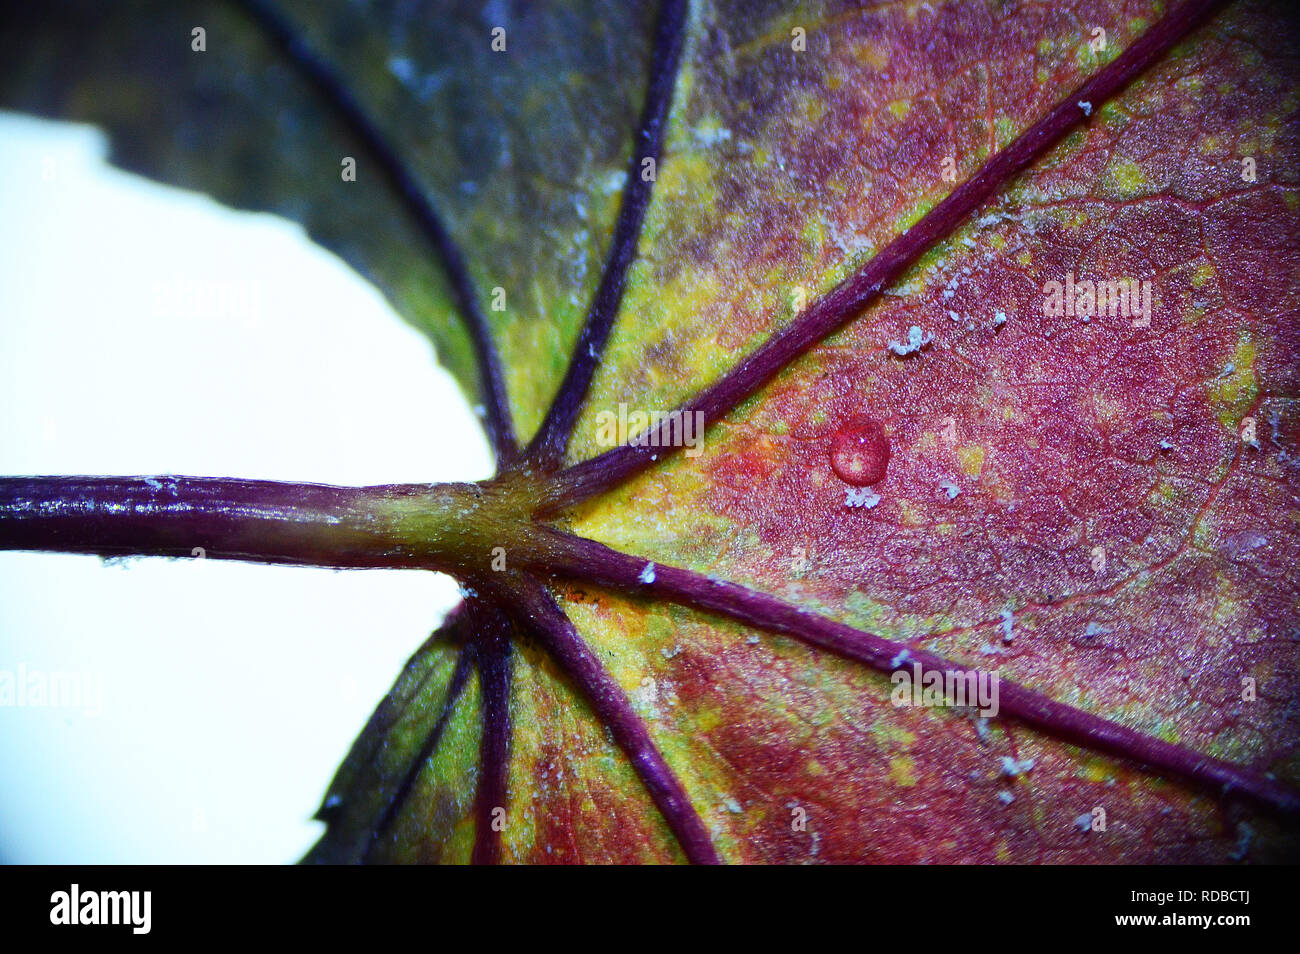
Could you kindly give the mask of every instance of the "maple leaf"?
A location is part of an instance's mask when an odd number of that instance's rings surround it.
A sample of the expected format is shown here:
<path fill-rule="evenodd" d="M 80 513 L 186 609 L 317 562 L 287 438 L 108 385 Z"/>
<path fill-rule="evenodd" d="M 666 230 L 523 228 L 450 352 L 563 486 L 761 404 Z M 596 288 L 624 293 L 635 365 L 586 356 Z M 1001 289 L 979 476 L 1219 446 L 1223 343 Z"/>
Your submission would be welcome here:
<path fill-rule="evenodd" d="M 1210 861 L 1279 859 L 1296 849 L 1296 565 L 1297 90 L 1292 31 L 1280 5 L 1093 3 L 1051 7 L 979 2 L 799 6 L 732 2 L 524 5 L 288 3 L 58 4 L 9 13 L 0 99 L 23 109 L 103 123 L 124 166 L 296 219 L 380 286 L 480 404 L 501 468 L 484 484 L 343 488 L 198 478 L 11 478 L 0 480 L 0 548 L 147 553 L 352 567 L 410 566 L 454 573 L 467 599 L 412 658 L 341 766 L 320 810 L 328 829 L 308 861 Z M 70 60 L 69 37 L 96 36 Z"/>

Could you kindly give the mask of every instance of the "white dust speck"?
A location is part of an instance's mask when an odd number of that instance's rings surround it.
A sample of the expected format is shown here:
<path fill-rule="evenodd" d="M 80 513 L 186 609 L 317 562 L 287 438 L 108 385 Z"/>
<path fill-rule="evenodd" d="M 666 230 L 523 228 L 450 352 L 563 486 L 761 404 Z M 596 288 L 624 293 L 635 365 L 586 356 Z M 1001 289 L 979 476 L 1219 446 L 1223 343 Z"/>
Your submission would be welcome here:
<path fill-rule="evenodd" d="M 1248 555 L 1254 550 L 1264 546 L 1269 542 L 1267 536 L 1254 530 L 1246 530 L 1229 535 L 1224 541 L 1223 547 L 1231 559 L 1236 560 Z"/>
<path fill-rule="evenodd" d="M 631 693 L 632 701 L 639 710 L 657 715 L 656 704 L 658 700 L 658 687 L 656 681 L 653 677 L 647 676 L 641 682 Z"/>
<path fill-rule="evenodd" d="M 413 81 L 416 75 L 415 65 L 411 59 L 404 57 L 391 57 L 388 61 L 387 66 L 390 73 L 397 79 L 405 84 Z"/>
<path fill-rule="evenodd" d="M 1088 101 L 1079 101 L 1077 104 L 1083 112 L 1085 116 L 1090 116 L 1092 109 L 1092 104 Z"/>
<path fill-rule="evenodd" d="M 638 577 L 639 581 L 645 584 L 651 584 L 655 582 L 656 576 L 654 563 L 647 563 L 641 571 Z"/>
<path fill-rule="evenodd" d="M 1018 761 L 1012 757 L 1004 756 L 1001 759 L 1001 771 L 1003 775 L 1013 778 L 1028 772 L 1033 768 L 1035 763 L 1033 759 L 1026 759 Z"/>
<path fill-rule="evenodd" d="M 626 170 L 621 169 L 611 172 L 606 176 L 601 184 L 602 191 L 607 194 L 613 194 L 622 190 L 625 186 L 627 179 L 627 175 Z"/>
<path fill-rule="evenodd" d="M 851 508 L 857 508 L 872 509 L 880 503 L 881 497 L 873 492 L 864 488 L 850 488 L 846 491 L 845 506 Z"/>
<path fill-rule="evenodd" d="M 1238 825 L 1238 840 L 1236 849 L 1230 857 L 1236 861 L 1240 861 L 1244 860 L 1249 850 L 1255 834 L 1254 829 L 1248 824 L 1243 822 Z"/>
<path fill-rule="evenodd" d="M 691 134 L 696 144 L 702 148 L 711 148 L 721 143 L 729 141 L 732 137 L 731 130 L 724 127 L 706 126 L 692 127 Z"/>
<path fill-rule="evenodd" d="M 919 326 L 913 326 L 909 329 L 907 342 L 889 341 L 887 348 L 900 358 L 919 352 L 933 341 L 932 335 L 924 334 Z"/>

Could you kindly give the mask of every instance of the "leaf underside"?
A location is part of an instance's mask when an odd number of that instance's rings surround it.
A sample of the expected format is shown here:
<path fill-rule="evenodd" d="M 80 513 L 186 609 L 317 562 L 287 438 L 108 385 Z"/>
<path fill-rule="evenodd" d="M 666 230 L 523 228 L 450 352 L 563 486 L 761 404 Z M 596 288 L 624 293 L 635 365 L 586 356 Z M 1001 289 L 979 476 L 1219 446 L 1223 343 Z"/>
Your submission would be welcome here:
<path fill-rule="evenodd" d="M 1169 743 L 1297 783 L 1300 463 L 1300 278 L 1296 35 L 1283 4 L 1231 3 L 1106 102 L 1079 106 L 1082 122 L 943 236 L 876 299 L 708 428 L 699 456 L 665 448 L 645 469 L 559 510 L 557 526 L 653 563 L 741 584 L 804 610 L 969 665 Z M 1270 812 L 1010 720 L 983 721 L 964 710 L 893 705 L 889 676 L 789 636 L 633 591 L 557 578 L 538 567 L 519 585 L 475 577 L 476 592 L 412 658 L 340 767 L 319 815 L 329 826 L 309 862 L 585 862 L 674 860 L 960 862 L 1274 861 L 1296 854 L 1296 825 Z M 681 407 L 821 300 L 1161 21 L 1165 3 L 784 4 L 694 2 L 685 13 L 655 178 L 611 326 L 558 466 L 598 459 L 609 414 Z M 499 355 L 508 417 L 525 443 L 545 420 L 613 249 L 665 47 L 654 5 L 617 3 L 300 2 L 278 6 L 302 42 L 332 68 L 442 214 Z M 115 161 L 145 174 L 296 220 L 383 290 L 477 402 L 486 402 L 480 358 L 453 285 L 400 195 L 362 158 L 355 183 L 341 181 L 340 158 L 375 152 L 241 3 L 55 3 L 3 14 L 0 103 L 39 114 L 97 122 L 111 131 Z M 1153 283 L 1150 327 L 1119 317 L 1046 314 L 1043 289 L 1066 277 Z M 891 457 L 867 507 L 834 464 L 836 439 L 865 416 L 885 428 Z M 906 358 L 889 349 L 916 325 L 930 341 Z M 591 663 L 610 676 L 607 696 L 592 695 Z M 506 26 L 507 51 L 492 51 L 489 30 Z M 1105 831 L 1076 823 L 1102 808 Z M 197 25 L 207 30 L 205 53 L 189 46 Z"/>

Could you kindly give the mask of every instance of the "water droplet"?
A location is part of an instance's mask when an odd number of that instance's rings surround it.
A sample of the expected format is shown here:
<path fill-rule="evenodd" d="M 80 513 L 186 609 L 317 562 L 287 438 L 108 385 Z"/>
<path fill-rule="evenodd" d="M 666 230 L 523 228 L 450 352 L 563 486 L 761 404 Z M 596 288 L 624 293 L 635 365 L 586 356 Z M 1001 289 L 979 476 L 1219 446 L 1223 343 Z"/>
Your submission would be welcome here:
<path fill-rule="evenodd" d="M 832 468 L 841 479 L 854 486 L 865 486 L 880 481 L 885 475 L 890 453 L 890 442 L 883 426 L 879 421 L 864 416 L 855 418 L 836 432 L 832 439 L 830 454 Z"/>

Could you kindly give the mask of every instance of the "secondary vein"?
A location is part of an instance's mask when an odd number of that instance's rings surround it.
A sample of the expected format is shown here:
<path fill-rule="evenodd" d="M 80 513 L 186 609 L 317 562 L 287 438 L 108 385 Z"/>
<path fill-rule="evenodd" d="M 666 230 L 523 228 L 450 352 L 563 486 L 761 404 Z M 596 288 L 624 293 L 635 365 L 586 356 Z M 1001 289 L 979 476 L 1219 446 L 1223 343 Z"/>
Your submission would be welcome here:
<path fill-rule="evenodd" d="M 604 351 L 623 296 L 628 271 L 634 258 L 656 177 L 647 177 L 643 163 L 649 158 L 658 167 L 681 58 L 688 7 L 688 0 L 665 0 L 660 10 L 652 54 L 651 71 L 644 107 L 633 143 L 622 200 L 610 248 L 599 283 L 563 379 L 542 424 L 527 450 L 526 458 L 546 469 L 555 465 L 561 459 Z"/>
<path fill-rule="evenodd" d="M 811 348 L 856 317 L 928 249 L 946 237 L 1012 179 L 1086 117 L 1078 103 L 1088 102 L 1095 109 L 1124 89 L 1226 0 L 1188 0 L 1159 20 L 1109 64 L 1055 105 L 1047 114 L 991 158 L 978 172 L 961 184 L 912 227 L 894 239 L 857 272 L 807 308 L 804 313 L 747 356 L 713 384 L 700 391 L 680 409 L 682 417 L 700 412 L 707 425 L 726 415 Z M 554 512 L 616 487 L 652 463 L 680 449 L 680 443 L 670 440 L 674 416 L 668 414 L 657 432 L 636 445 L 624 444 L 559 472 L 550 497 L 539 502 L 539 512 Z"/>
<path fill-rule="evenodd" d="M 461 318 L 469 334 L 476 354 L 486 427 L 500 466 L 512 461 L 519 450 L 497 349 L 462 253 L 445 226 L 430 197 L 392 142 L 388 139 L 333 67 L 307 46 L 296 27 L 266 0 L 231 0 L 242 8 L 327 103 L 370 155 L 397 198 L 429 242 L 447 278 Z"/>
<path fill-rule="evenodd" d="M 886 673 L 920 664 L 925 671 L 968 672 L 972 668 L 931 653 L 843 624 L 750 588 L 655 561 L 653 574 L 645 574 L 646 560 L 611 548 L 595 541 L 550 529 L 551 545 L 545 549 L 545 564 L 533 568 L 642 596 L 657 596 L 679 604 L 711 612 L 760 629 L 780 633 Z M 1176 745 L 1058 701 L 1036 691 L 1000 679 L 1000 711 L 1042 731 L 1092 749 L 1127 758 L 1162 773 L 1186 779 L 1225 794 L 1238 793 L 1259 804 L 1289 814 L 1300 813 L 1300 790 L 1252 769 Z"/>

